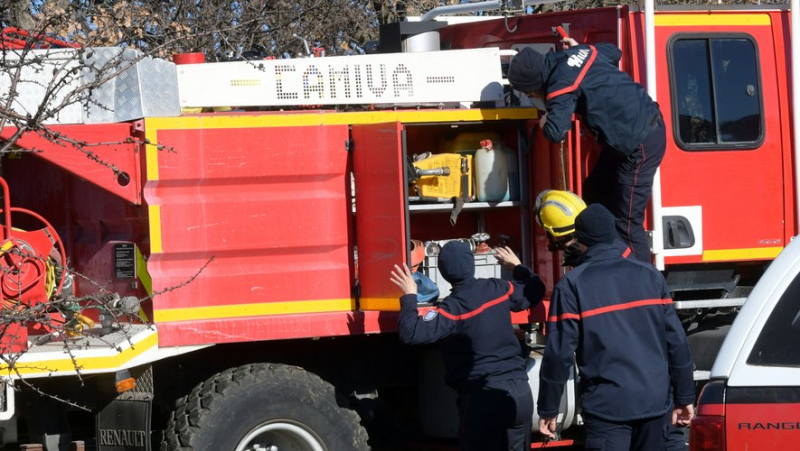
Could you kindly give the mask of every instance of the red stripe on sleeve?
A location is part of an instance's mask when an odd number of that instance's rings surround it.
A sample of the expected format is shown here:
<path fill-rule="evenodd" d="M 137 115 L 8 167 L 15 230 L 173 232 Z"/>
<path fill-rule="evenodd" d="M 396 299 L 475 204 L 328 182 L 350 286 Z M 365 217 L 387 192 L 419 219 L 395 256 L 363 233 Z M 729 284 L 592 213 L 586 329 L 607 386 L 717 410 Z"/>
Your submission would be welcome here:
<path fill-rule="evenodd" d="M 549 316 L 548 321 L 553 322 L 571 319 L 582 320 L 592 316 L 611 312 L 631 309 L 641 307 L 655 305 L 667 305 L 673 302 L 671 298 L 663 299 L 649 299 L 636 301 L 604 307 L 589 310 L 580 314 L 570 313 L 566 313 L 556 316 Z"/>
<path fill-rule="evenodd" d="M 570 313 L 566 313 L 556 316 L 552 316 L 548 318 L 548 321 L 553 322 L 571 319 L 580 320 L 581 318 L 582 317 L 578 314 Z"/>
<path fill-rule="evenodd" d="M 630 247 L 629 247 L 627 248 L 626 248 L 622 255 L 623 258 L 628 258 L 628 256 L 630 256 L 632 251 Z"/>
<path fill-rule="evenodd" d="M 549 100 L 560 95 L 576 90 L 582 81 L 586 74 L 588 70 L 591 66 L 596 58 L 597 52 L 594 46 L 590 45 L 590 48 L 592 52 L 589 59 L 584 67 L 581 71 L 575 82 L 570 86 L 551 93 L 546 96 L 546 100 Z"/>
<path fill-rule="evenodd" d="M 501 303 L 509 298 L 514 291 L 514 287 L 509 281 L 509 292 L 498 298 L 489 301 L 485 303 L 478 308 L 472 311 L 459 315 L 455 315 L 440 309 L 437 311 L 445 317 L 454 321 L 456 321 L 468 319 L 478 315 L 490 307 Z"/>
<path fill-rule="evenodd" d="M 666 305 L 672 303 L 672 299 L 662 299 L 649 299 L 636 301 L 593 309 L 582 313 L 581 317 L 584 319 L 588 317 L 610 312 L 631 309 L 645 306 L 658 305 Z"/>

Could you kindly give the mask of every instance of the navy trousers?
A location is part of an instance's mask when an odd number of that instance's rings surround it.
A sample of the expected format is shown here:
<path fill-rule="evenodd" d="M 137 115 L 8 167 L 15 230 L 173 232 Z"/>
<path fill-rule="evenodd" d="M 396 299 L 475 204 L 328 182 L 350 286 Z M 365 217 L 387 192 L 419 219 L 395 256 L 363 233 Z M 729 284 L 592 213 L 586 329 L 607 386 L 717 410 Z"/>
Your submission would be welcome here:
<path fill-rule="evenodd" d="M 585 447 L 586 451 L 664 451 L 666 447 L 666 440 L 668 432 L 667 424 L 671 419 L 672 409 L 666 414 L 670 417 L 668 421 L 665 415 L 652 418 L 619 422 L 606 420 L 584 413 L 584 421 L 586 438 Z"/>
<path fill-rule="evenodd" d="M 489 382 L 486 386 L 466 391 L 458 396 L 460 420 L 459 441 L 460 449 L 464 451 L 503 451 L 510 450 L 517 451 L 530 450 L 533 408 L 533 397 L 527 380 L 513 380 Z"/>
<path fill-rule="evenodd" d="M 671 423 L 671 416 L 667 427 L 666 450 L 669 451 L 688 451 L 688 447 L 686 435 L 687 431 L 687 426 L 673 425 Z"/>
<path fill-rule="evenodd" d="M 587 204 L 599 203 L 605 206 L 616 218 L 616 228 L 619 236 L 631 249 L 635 257 L 642 261 L 651 262 L 650 246 L 644 228 L 644 215 L 652 194 L 652 187 L 655 173 L 664 156 L 666 145 L 666 133 L 663 120 L 660 115 L 653 121 L 653 128 L 636 151 L 630 155 L 625 155 L 613 148 L 603 148 L 596 164 L 586 179 L 583 186 L 583 197 Z"/>

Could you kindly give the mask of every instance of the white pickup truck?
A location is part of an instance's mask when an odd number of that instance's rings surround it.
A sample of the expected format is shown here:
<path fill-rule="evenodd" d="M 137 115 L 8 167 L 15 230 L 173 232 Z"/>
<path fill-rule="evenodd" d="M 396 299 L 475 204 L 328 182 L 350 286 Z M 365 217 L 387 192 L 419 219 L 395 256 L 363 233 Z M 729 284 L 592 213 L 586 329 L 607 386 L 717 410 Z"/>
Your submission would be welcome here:
<path fill-rule="evenodd" d="M 699 398 L 697 414 L 690 427 L 690 451 L 717 451 L 800 450 L 800 239 L 795 239 L 771 264 L 743 305 L 727 335 L 711 370 L 710 381 L 703 389 Z"/>

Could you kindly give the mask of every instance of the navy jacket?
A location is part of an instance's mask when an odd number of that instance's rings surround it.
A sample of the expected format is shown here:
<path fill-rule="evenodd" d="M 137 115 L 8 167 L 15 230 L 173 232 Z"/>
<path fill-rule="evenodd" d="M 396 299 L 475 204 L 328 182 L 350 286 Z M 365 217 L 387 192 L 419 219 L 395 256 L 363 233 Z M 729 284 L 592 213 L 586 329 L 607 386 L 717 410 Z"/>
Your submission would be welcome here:
<path fill-rule="evenodd" d="M 649 96 L 643 87 L 617 67 L 622 52 L 613 44 L 601 43 L 594 45 L 579 45 L 566 50 L 547 54 L 544 61 L 543 76 L 546 95 L 547 120 L 543 130 L 546 138 L 554 143 L 563 141 L 571 126 L 572 113 L 577 113 L 591 131 L 595 134 L 602 145 L 612 147 L 626 155 L 632 154 L 654 127 L 660 114 L 659 107 Z"/>
<path fill-rule="evenodd" d="M 579 391 L 583 411 L 606 420 L 621 421 L 656 417 L 665 414 L 674 404 L 683 405 L 694 402 L 693 364 L 685 333 L 678 319 L 664 278 L 652 265 L 623 257 L 626 247 L 621 241 L 608 244 L 599 244 L 588 249 L 583 263 L 565 275 L 555 287 L 549 313 L 545 354 L 540 374 L 538 409 L 540 417 L 551 418 L 556 416 L 563 391 L 575 353 L 580 376 Z"/>
<path fill-rule="evenodd" d="M 469 269 L 471 273 L 436 308 L 429 311 L 423 316 L 418 316 L 416 295 L 405 295 L 400 298 L 399 333 L 400 340 L 407 344 L 417 344 L 439 342 L 445 365 L 445 382 L 459 392 L 481 387 L 491 381 L 519 379 L 528 380 L 520 344 L 513 331 L 510 312 L 524 310 L 540 301 L 544 293 L 544 283 L 528 268 L 521 265 L 514 269 L 514 282 L 498 279 L 474 279 L 474 267 Z"/>

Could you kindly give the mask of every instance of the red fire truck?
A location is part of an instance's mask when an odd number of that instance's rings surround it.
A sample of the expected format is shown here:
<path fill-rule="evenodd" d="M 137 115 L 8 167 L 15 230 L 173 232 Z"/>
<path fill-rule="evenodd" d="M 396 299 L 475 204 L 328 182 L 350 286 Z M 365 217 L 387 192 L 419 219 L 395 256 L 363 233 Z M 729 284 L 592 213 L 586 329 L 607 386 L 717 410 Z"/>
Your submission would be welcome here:
<path fill-rule="evenodd" d="M 564 143 L 548 143 L 536 126 L 538 110 L 510 88 L 502 75 L 515 51 L 528 45 L 545 51 L 556 48 L 555 27 L 563 27 L 577 42 L 612 42 L 623 50 L 620 67 L 645 85 L 660 104 L 668 130 L 668 145 L 648 215 L 655 264 L 665 273 L 692 344 L 700 380 L 706 378 L 730 319 L 767 266 L 797 232 L 792 107 L 789 9 L 779 7 L 634 9 L 626 6 L 531 15 L 513 14 L 511 2 L 482 2 L 481 7 L 502 5 L 505 16 L 461 23 L 436 20 L 435 16 L 477 8 L 474 4 L 450 6 L 381 30 L 380 53 L 352 56 L 175 65 L 118 49 L 97 49 L 81 58 L 131 62 L 119 76 L 91 93 L 89 100 L 61 109 L 48 126 L 50 134 L 28 132 L 15 141 L 19 151 L 2 157 L 4 227 L 0 265 L 20 283 L 3 291 L 5 314 L 20 305 L 49 304 L 44 314 L 82 320 L 63 334 L 4 320 L 4 393 L 0 418 L 3 443 L 39 443 L 50 450 L 67 440 L 87 440 L 107 450 L 174 449 L 227 450 L 285 449 L 332 450 L 378 448 L 389 443 L 419 443 L 415 430 L 428 436 L 455 437 L 454 395 L 444 387 L 436 348 L 400 346 L 395 335 L 399 292 L 388 279 L 393 264 L 414 263 L 447 294 L 436 267 L 436 249 L 448 240 L 462 239 L 474 246 L 479 276 L 503 276 L 487 245 L 509 244 L 551 287 L 563 273 L 559 256 L 548 251 L 545 235 L 531 220 L 535 194 L 549 188 L 580 190 L 600 148 L 578 120 Z M 480 202 L 476 194 L 474 153 L 486 139 L 503 152 L 508 175 L 506 195 Z M 546 303 L 512 318 L 531 338 L 530 377 L 535 394 Z M 579 423 L 574 384 L 568 384 L 559 420 L 564 429 Z M 36 77 L 53 75 L 53 70 L 30 70 L 30 90 L 20 90 L 18 108 L 37 103 Z M 69 60 L 77 49 L 38 49 L 37 65 Z M 457 156 L 447 175 L 425 175 L 426 159 Z M 105 309 L 82 309 L 80 299 L 103 296 Z M 15 128 L 5 127 L 0 139 L 14 138 Z"/>

